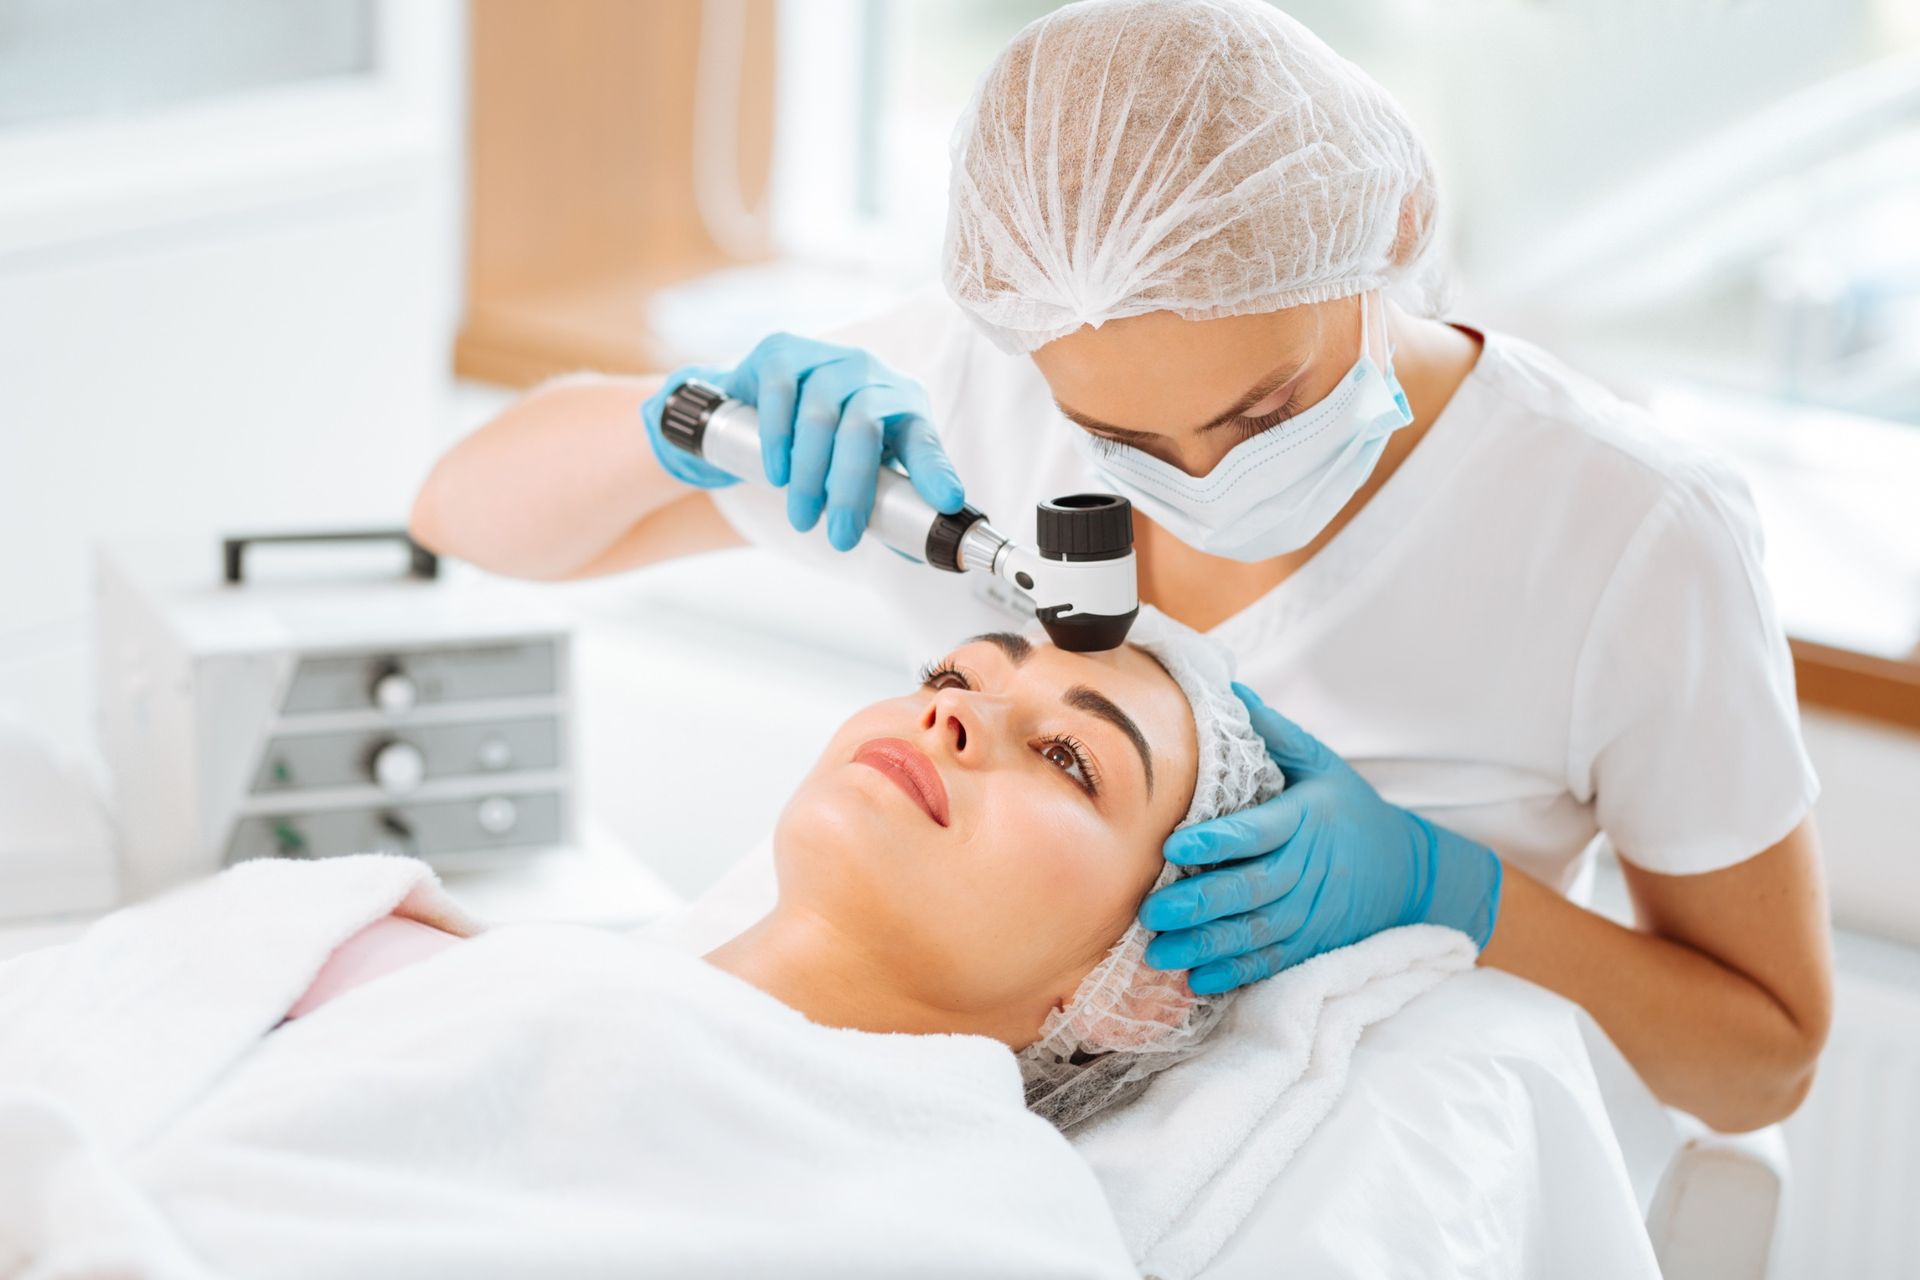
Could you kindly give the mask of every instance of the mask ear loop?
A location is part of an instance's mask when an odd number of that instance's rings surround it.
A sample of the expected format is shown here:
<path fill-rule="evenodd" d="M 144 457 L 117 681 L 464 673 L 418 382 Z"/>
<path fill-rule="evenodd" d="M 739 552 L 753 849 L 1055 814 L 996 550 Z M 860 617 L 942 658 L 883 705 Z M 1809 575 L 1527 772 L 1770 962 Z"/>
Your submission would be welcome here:
<path fill-rule="evenodd" d="M 1403 425 L 1412 421 L 1413 413 L 1403 388 L 1400 384 L 1393 362 L 1394 347 L 1385 300 L 1383 296 L 1379 310 L 1384 356 L 1378 367 L 1399 406 L 1403 416 Z M 1363 297 L 1363 351 L 1366 339 L 1366 320 L 1368 313 L 1368 303 L 1373 291 L 1368 291 Z"/>
<path fill-rule="evenodd" d="M 1372 347 L 1372 329 L 1374 290 L 1366 290 L 1361 295 L 1361 305 L 1362 357 L 1370 356 Z M 1392 333 L 1386 322 L 1386 311 L 1383 303 L 1378 312 L 1381 333 L 1380 348 L 1383 354 L 1380 363 L 1383 371 L 1390 370 L 1393 353 Z"/>

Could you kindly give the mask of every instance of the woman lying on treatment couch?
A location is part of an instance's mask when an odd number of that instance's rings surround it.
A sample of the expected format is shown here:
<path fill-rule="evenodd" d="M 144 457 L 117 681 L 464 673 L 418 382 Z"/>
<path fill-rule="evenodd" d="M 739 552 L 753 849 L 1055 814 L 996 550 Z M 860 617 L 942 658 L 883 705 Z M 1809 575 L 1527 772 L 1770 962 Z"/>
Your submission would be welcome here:
<path fill-rule="evenodd" d="M 1098 1186 L 1058 1131 L 1139 1090 L 1153 1073 L 1196 1052 L 1222 1007 L 1143 963 L 1137 903 L 1174 872 L 1159 856 L 1170 830 L 1271 797 L 1282 783 L 1228 684 L 1224 653 L 1176 624 L 1144 616 L 1133 645 L 1105 655 L 1076 655 L 1010 634 L 973 639 L 927 670 L 922 687 L 854 714 L 789 801 L 773 837 L 780 892 L 774 911 L 702 961 L 638 938 L 567 926 L 475 927 L 417 862 L 373 855 L 316 863 L 256 862 L 108 918 L 77 942 L 0 965 L 0 1275 L 122 1268 L 139 1275 L 542 1274 L 1135 1274 Z"/>

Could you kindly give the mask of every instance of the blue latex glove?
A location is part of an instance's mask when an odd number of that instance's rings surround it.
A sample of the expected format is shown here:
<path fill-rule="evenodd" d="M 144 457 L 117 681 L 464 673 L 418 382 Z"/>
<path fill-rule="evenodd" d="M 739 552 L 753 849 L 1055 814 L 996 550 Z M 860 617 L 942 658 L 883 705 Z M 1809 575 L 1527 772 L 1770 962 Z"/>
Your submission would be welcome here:
<path fill-rule="evenodd" d="M 797 531 L 810 531 L 825 513 L 830 543 L 842 551 L 857 545 L 872 513 L 879 467 L 896 461 L 903 467 L 919 494 L 939 511 L 953 513 L 964 505 L 964 491 L 932 425 L 927 397 L 917 382 L 888 368 L 865 351 L 778 333 L 765 339 L 732 371 L 696 365 L 674 371 L 642 410 L 648 437 L 664 468 L 678 480 L 704 488 L 721 487 L 737 479 L 663 441 L 659 422 L 667 395 L 695 376 L 718 386 L 729 396 L 755 405 L 759 418 L 765 479 L 775 487 L 786 487 L 788 520 Z"/>
<path fill-rule="evenodd" d="M 1483 948 L 1493 932 L 1502 881 L 1502 864 L 1491 850 L 1383 800 L 1370 784 L 1324 745 L 1237 683 L 1233 686 L 1289 784 L 1281 794 L 1264 804 L 1176 832 L 1165 844 L 1166 860 L 1183 865 L 1225 864 L 1166 886 L 1148 897 L 1138 913 L 1143 926 L 1161 932 L 1147 945 L 1147 963 L 1162 969 L 1191 969 L 1189 982 L 1196 993 L 1221 992 L 1267 977 L 1292 965 L 1394 926 L 1425 922 L 1457 927 Z"/>

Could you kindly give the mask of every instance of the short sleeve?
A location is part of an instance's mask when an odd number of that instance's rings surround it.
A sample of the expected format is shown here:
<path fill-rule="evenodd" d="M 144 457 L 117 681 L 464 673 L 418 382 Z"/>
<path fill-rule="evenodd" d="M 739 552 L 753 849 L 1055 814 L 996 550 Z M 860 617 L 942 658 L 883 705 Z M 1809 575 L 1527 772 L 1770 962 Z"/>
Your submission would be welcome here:
<path fill-rule="evenodd" d="M 1761 528 L 1743 481 L 1719 468 L 1696 464 L 1670 480 L 1627 543 L 1599 600 L 1576 668 L 1568 778 L 1575 794 L 1594 803 L 1598 823 L 1622 858 L 1658 874 L 1697 874 L 1729 867 L 1763 851 L 1785 837 L 1810 812 L 1819 786 L 1802 742 L 1791 658 L 1763 573 Z"/>

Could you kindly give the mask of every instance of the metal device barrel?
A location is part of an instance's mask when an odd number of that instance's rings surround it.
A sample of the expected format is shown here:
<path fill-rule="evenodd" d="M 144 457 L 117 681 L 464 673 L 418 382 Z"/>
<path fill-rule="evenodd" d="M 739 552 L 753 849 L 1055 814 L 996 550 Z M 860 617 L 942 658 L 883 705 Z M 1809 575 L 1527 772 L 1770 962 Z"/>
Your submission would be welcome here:
<path fill-rule="evenodd" d="M 1121 645 L 1138 613 L 1136 565 L 1132 549 L 1132 512 L 1128 500 L 1109 494 L 1073 494 L 1040 504 L 1036 512 L 1037 549 L 1019 546 L 996 531 L 982 513 L 968 506 L 953 515 L 939 512 L 921 498 L 906 475 L 889 465 L 878 471 L 874 507 L 866 531 L 889 547 L 942 570 L 983 572 L 1009 581 L 1032 601 L 1036 615 L 1057 648 L 1079 652 L 1106 651 Z M 688 380 L 667 397 L 660 428 L 667 441 L 733 475 L 752 482 L 765 476 L 756 409 L 699 380 Z"/>
<path fill-rule="evenodd" d="M 757 409 L 697 380 L 689 380 L 668 397 L 662 416 L 662 433 L 668 441 L 731 474 L 753 482 L 764 477 Z M 883 465 L 877 475 L 874 505 L 866 531 L 887 546 L 946 571 L 960 572 L 969 567 L 959 559 L 966 530 L 983 519 L 982 513 L 968 506 L 953 514 L 938 512 L 920 496 L 905 473 Z"/>

